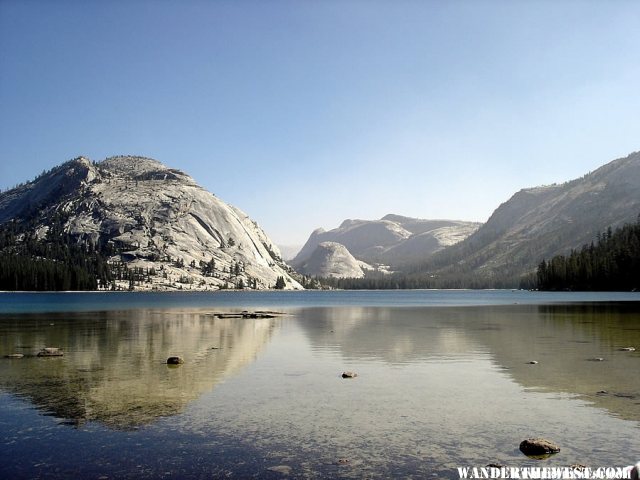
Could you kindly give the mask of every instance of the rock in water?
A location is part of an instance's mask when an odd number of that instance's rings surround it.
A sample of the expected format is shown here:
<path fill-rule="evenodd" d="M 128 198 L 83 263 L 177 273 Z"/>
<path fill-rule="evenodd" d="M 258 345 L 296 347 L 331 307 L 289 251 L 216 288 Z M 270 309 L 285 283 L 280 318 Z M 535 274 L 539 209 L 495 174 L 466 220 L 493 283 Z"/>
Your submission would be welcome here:
<path fill-rule="evenodd" d="M 348 371 L 342 373 L 342 378 L 354 378 L 358 376 L 358 374 L 354 372 Z"/>
<path fill-rule="evenodd" d="M 526 455 L 531 456 L 536 456 L 549 454 L 556 453 L 560 451 L 560 447 L 552 441 L 542 438 L 531 438 L 533 439 L 528 439 L 521 442 L 519 447 L 522 452 Z"/>
<path fill-rule="evenodd" d="M 24 354 L 18 353 L 12 353 L 14 354 L 9 354 L 5 355 L 5 358 L 14 359 L 19 359 L 24 357 Z"/>
<path fill-rule="evenodd" d="M 292 468 L 290 466 L 286 465 L 277 465 L 279 466 L 274 466 L 267 468 L 267 470 L 272 472 L 279 473 L 285 476 L 288 476 L 291 472 Z"/>
<path fill-rule="evenodd" d="M 171 356 L 170 358 L 169 356 L 166 363 L 169 365 L 177 365 L 184 364 L 184 360 L 182 357 L 178 356 Z"/>
<path fill-rule="evenodd" d="M 46 347 L 42 349 L 41 349 L 39 353 L 36 355 L 39 357 L 53 357 L 62 356 L 64 355 L 63 351 L 56 347 Z"/>

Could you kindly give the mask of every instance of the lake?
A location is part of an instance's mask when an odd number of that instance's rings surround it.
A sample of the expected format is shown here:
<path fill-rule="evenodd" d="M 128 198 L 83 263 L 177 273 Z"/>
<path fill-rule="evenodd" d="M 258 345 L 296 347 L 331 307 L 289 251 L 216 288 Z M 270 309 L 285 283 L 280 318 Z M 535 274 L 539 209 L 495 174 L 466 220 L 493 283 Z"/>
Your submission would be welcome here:
<path fill-rule="evenodd" d="M 426 291 L 153 293 L 0 293 L 0 356 L 22 352 L 24 359 L 0 358 L 0 478 L 137 478 L 458 478 L 457 467 L 482 467 L 490 463 L 512 466 L 625 466 L 640 461 L 640 293 L 554 293 L 511 291 Z M 517 449 L 522 440 L 540 435 L 559 443 L 562 452 L 542 460 L 526 457 Z M 219 318 L 243 310 L 278 312 L 270 318 Z M 42 358 L 35 355 L 43 347 L 61 347 L 63 357 Z M 169 356 L 182 355 L 185 364 L 174 366 L 165 364 Z M 343 371 L 357 372 L 357 378 L 342 379 Z"/>

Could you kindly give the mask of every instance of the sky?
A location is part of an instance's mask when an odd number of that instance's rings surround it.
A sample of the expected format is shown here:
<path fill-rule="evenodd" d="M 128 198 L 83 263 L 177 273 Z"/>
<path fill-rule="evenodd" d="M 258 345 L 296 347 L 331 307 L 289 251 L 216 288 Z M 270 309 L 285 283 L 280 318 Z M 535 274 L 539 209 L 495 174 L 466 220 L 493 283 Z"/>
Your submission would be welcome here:
<path fill-rule="evenodd" d="M 486 221 L 494 210 L 519 189 L 575 179 L 610 161 L 640 149 L 640 1 L 499 0 L 289 1 L 120 0 L 100 1 L 0 0 L 0 188 L 5 190 L 67 160 L 81 155 L 97 160 L 120 154 L 148 156 L 189 174 L 202 186 L 248 214 L 280 245 L 302 245 L 315 228 L 335 229 L 346 218 L 375 219 L 391 213 L 422 218 Z"/>

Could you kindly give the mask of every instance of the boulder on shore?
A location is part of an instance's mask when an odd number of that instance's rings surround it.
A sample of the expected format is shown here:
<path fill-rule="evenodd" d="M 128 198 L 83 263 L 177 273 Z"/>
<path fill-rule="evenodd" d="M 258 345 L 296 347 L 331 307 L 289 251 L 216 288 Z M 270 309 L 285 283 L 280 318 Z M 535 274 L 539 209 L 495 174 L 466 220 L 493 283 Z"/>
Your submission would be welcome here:
<path fill-rule="evenodd" d="M 536 456 L 549 454 L 556 453 L 560 451 L 560 447 L 552 441 L 542 438 L 531 438 L 521 442 L 519 447 L 520 451 L 526 455 L 531 456 Z"/>

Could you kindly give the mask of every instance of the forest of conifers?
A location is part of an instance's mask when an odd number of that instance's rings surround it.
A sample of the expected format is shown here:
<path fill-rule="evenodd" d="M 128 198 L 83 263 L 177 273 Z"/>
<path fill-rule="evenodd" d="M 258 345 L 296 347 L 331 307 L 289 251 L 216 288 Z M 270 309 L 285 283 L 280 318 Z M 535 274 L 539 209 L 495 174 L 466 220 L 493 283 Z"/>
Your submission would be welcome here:
<path fill-rule="evenodd" d="M 112 280 L 111 267 L 107 264 L 108 252 L 101 252 L 96 248 L 75 244 L 70 237 L 63 232 L 62 226 L 64 218 L 52 219 L 52 225 L 44 238 L 40 239 L 35 232 L 36 226 L 30 222 L 7 222 L 0 227 L 0 290 L 50 291 L 61 290 L 96 290 L 99 286 L 106 287 Z"/>
<path fill-rule="evenodd" d="M 586 245 L 580 250 L 573 251 L 567 256 L 557 256 L 548 261 L 543 260 L 538 267 L 536 279 L 538 288 L 542 290 L 610 291 L 630 291 L 640 289 L 640 222 L 626 225 L 614 232 L 610 228 L 604 235 L 599 235 L 598 240 L 595 244 Z"/>

